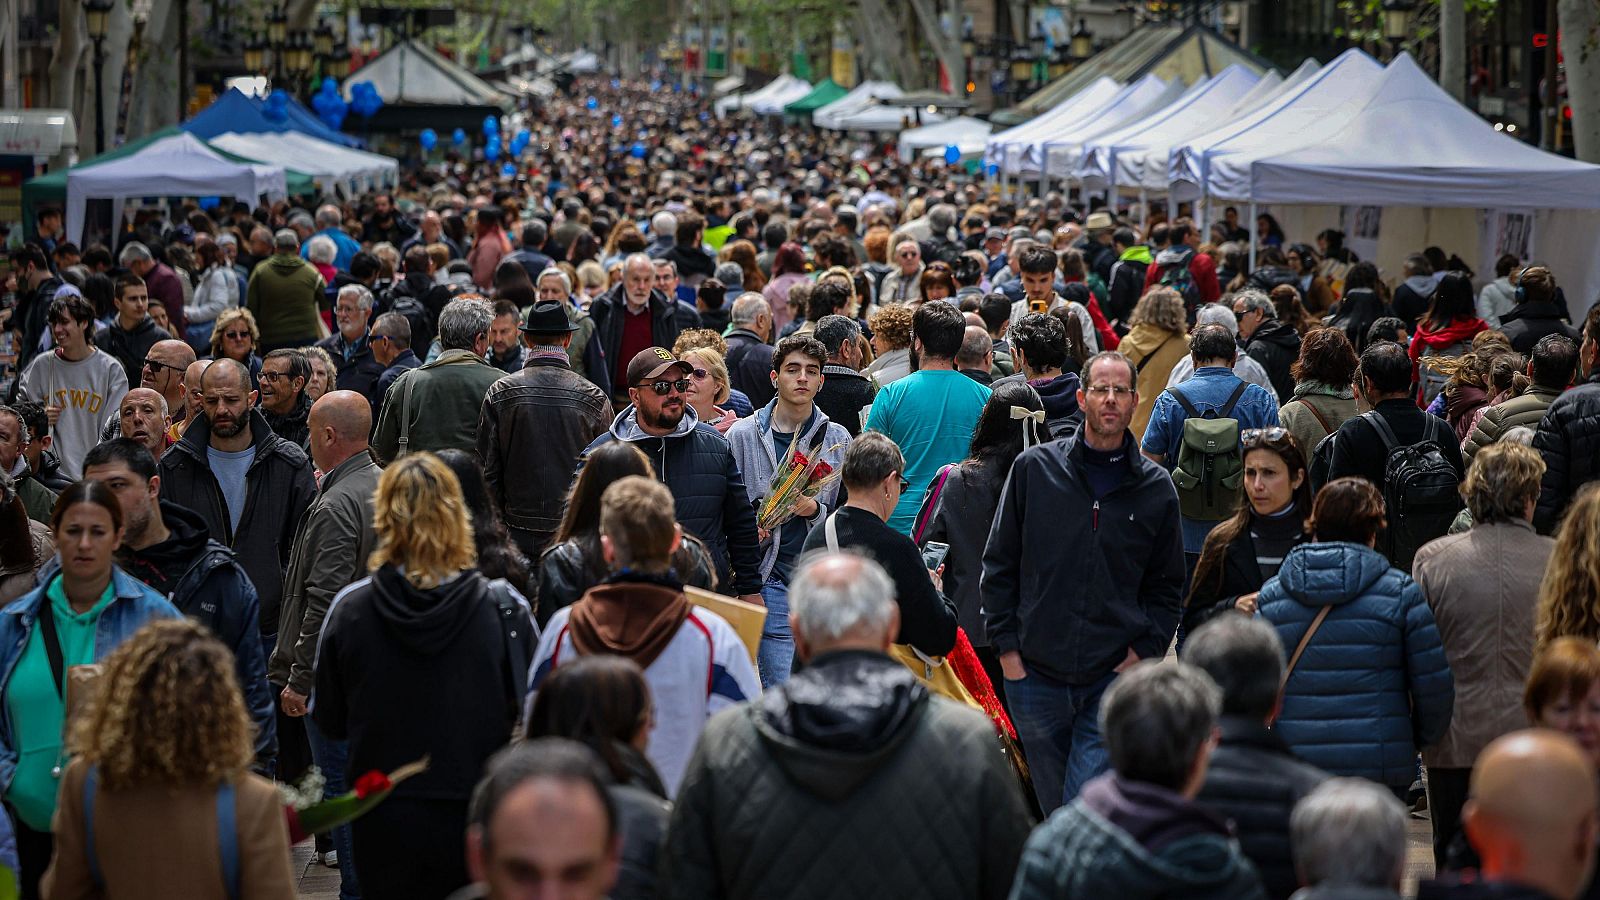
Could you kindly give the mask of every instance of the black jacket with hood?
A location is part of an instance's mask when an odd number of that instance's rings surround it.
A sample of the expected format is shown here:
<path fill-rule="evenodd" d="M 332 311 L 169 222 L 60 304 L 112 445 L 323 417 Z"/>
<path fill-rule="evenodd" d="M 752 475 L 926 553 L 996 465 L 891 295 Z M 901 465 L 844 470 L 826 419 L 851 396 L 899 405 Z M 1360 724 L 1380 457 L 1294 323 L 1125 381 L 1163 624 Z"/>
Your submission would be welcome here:
<path fill-rule="evenodd" d="M 395 788 L 399 797 L 467 802 L 488 758 L 505 746 L 522 708 L 525 671 L 513 673 L 511 641 L 519 642 L 522 661 L 532 660 L 538 636 L 525 601 L 515 596 L 521 617 L 509 627 L 503 626 L 493 592 L 511 590 L 502 582 L 491 582 L 472 569 L 428 591 L 414 586 L 392 565 L 386 565 L 337 594 L 328 612 L 318 647 L 312 715 L 328 738 L 349 741 L 348 772 L 389 771 L 427 755 L 431 759 L 428 770 Z"/>
<path fill-rule="evenodd" d="M 709 721 L 678 790 L 662 859 L 662 897 L 670 900 L 778 896 L 792 900 L 913 897 L 923 900 L 1000 900 L 1006 896 L 1030 824 L 1017 781 L 995 742 L 993 726 L 981 713 L 928 694 L 908 669 L 880 653 L 848 650 L 821 654 L 784 683 L 754 701 L 725 711 Z"/>
<path fill-rule="evenodd" d="M 276 752 L 276 696 L 268 684 L 265 651 L 260 637 L 258 596 L 254 586 L 231 550 L 210 538 L 204 521 L 192 511 L 164 499 L 159 502 L 162 519 L 170 534 L 166 541 L 138 550 L 125 550 L 119 562 L 128 573 L 164 595 L 181 612 L 209 628 L 233 652 L 238 679 L 256 731 L 257 762 L 269 765 Z"/>
<path fill-rule="evenodd" d="M 772 400 L 776 392 L 771 380 L 773 346 L 765 342 L 755 333 L 743 328 L 736 328 L 725 337 L 728 350 L 725 359 L 731 387 L 749 396 L 753 407 L 760 409 Z"/>
<path fill-rule="evenodd" d="M 1596 371 L 1582 384 L 1566 391 L 1551 403 L 1536 430 L 1533 446 L 1546 463 L 1534 516 L 1534 523 L 1540 534 L 1553 534 L 1567 507 L 1582 486 L 1600 477 L 1600 371 Z"/>
<path fill-rule="evenodd" d="M 239 562 L 254 585 L 261 604 L 259 620 L 265 634 L 277 626 L 285 571 L 288 565 L 298 521 L 317 493 L 310 458 L 298 447 L 273 433 L 259 410 L 251 410 L 249 423 L 255 455 L 246 473 L 246 498 L 238 531 L 234 532 L 224 495 L 210 467 L 207 452 L 210 434 L 209 419 L 200 416 L 162 457 L 158 466 L 165 498 L 194 512 L 204 522 L 207 533 L 237 553 Z"/>
<path fill-rule="evenodd" d="M 1086 475 L 1081 435 L 1032 447 L 1019 455 L 1004 486 L 984 552 L 981 590 L 988 637 L 997 654 L 1019 651 L 1028 670 L 1070 685 L 1089 685 L 1109 675 L 1131 648 L 1141 659 L 1164 657 L 1178 624 L 1185 573 L 1177 493 L 1166 470 L 1141 455 L 1131 433 L 1124 434 L 1125 475 L 1116 487 L 1096 501 Z"/>
<path fill-rule="evenodd" d="M 1262 321 L 1248 341 L 1245 353 L 1262 365 L 1271 382 L 1279 404 L 1287 403 L 1293 396 L 1295 382 L 1290 370 L 1299 355 L 1301 339 L 1298 333 L 1289 325 L 1275 319 Z"/>
<path fill-rule="evenodd" d="M 151 347 L 159 341 L 170 339 L 170 334 L 155 323 L 154 319 L 148 315 L 131 330 L 123 330 L 115 316 L 107 327 L 96 335 L 95 342 L 98 348 L 114 357 L 124 366 L 130 386 L 140 385 L 145 356 Z M 121 398 L 116 398 L 116 402 L 120 403 Z"/>
<path fill-rule="evenodd" d="M 594 340 L 598 341 L 615 374 L 619 368 L 625 368 L 629 360 L 619 359 L 627 309 L 625 285 L 620 284 L 594 300 L 588 311 L 595 324 Z M 651 340 L 653 346 L 671 348 L 682 331 L 699 327 L 699 316 L 693 309 L 653 289 L 647 302 L 652 320 Z M 613 393 L 620 396 L 626 394 L 626 385 L 613 385 Z"/>
<path fill-rule="evenodd" d="M 1514 305 L 1511 310 L 1501 317 L 1501 330 L 1509 339 L 1513 349 L 1525 355 L 1531 355 L 1534 347 L 1540 339 L 1550 334 L 1561 334 L 1580 344 L 1582 340 L 1580 331 L 1565 321 L 1565 314 L 1554 302 L 1529 300 Z"/>

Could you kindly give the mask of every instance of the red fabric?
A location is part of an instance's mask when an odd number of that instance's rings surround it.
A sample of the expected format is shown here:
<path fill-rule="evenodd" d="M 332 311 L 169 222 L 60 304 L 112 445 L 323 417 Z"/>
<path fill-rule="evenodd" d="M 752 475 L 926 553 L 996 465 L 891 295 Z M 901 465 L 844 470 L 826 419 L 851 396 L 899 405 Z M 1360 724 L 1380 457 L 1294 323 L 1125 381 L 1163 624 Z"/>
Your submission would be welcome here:
<path fill-rule="evenodd" d="M 1470 342 L 1477 333 L 1489 329 L 1485 320 L 1475 317 L 1454 320 L 1444 328 L 1437 330 L 1430 330 L 1426 319 L 1422 320 L 1413 336 L 1408 348 L 1408 354 L 1413 365 L 1413 381 L 1419 381 L 1419 360 L 1427 348 L 1441 350 L 1462 342 Z M 1421 391 L 1419 387 L 1417 394 L 1419 405 L 1423 405 Z"/>
<path fill-rule="evenodd" d="M 1221 297 L 1221 290 L 1217 276 L 1215 263 L 1212 258 L 1204 254 L 1196 253 L 1190 258 L 1189 269 L 1192 277 L 1199 291 L 1202 303 L 1216 303 Z M 1157 283 L 1161 274 L 1161 266 L 1153 260 L 1147 268 L 1144 290 L 1147 291 Z"/>
<path fill-rule="evenodd" d="M 1111 326 L 1101 311 L 1097 300 L 1091 292 L 1087 307 L 1102 350 L 1116 350 L 1120 342 L 1120 337 Z"/>
<path fill-rule="evenodd" d="M 651 307 L 647 304 L 642 312 L 635 314 L 624 303 L 623 318 L 624 326 L 617 359 L 614 361 L 613 390 L 618 396 L 626 395 L 626 389 L 632 386 L 627 384 L 626 370 L 631 359 L 640 352 L 653 346 L 653 317 Z"/>
<path fill-rule="evenodd" d="M 953 672 L 995 724 L 997 731 L 1013 740 L 1017 739 L 1016 730 L 994 691 L 992 684 L 963 629 L 958 628 L 956 645 L 944 659 L 952 666 Z"/>

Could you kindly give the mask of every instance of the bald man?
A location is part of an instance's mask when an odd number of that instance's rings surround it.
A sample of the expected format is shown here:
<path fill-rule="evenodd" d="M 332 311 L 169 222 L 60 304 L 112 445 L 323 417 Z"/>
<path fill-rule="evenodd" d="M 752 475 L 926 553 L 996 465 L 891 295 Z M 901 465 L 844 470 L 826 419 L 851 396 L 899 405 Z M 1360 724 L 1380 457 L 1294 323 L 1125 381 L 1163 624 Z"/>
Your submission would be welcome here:
<path fill-rule="evenodd" d="M 136 440 L 148 450 L 154 460 L 159 460 L 171 442 L 167 433 L 168 406 L 164 397 L 153 388 L 138 387 L 127 392 L 118 404 L 119 436 Z"/>
<path fill-rule="evenodd" d="M 170 414 L 176 420 L 186 419 L 189 409 L 187 404 L 186 377 L 187 371 L 196 361 L 196 353 L 185 341 L 169 339 L 157 342 L 146 352 L 140 376 L 140 386 L 155 390 L 163 396 Z M 194 382 L 198 386 L 198 371 Z"/>
<path fill-rule="evenodd" d="M 344 742 L 326 739 L 307 715 L 307 702 L 314 680 L 313 666 L 322 626 L 335 594 L 367 575 L 367 562 L 376 545 L 373 523 L 373 499 L 381 472 L 368 450 L 372 411 L 365 395 L 340 389 L 325 394 L 313 404 L 308 418 L 311 454 L 318 470 L 323 472 L 318 493 L 296 534 L 285 584 L 284 601 L 278 620 L 278 644 L 269 664 L 269 678 L 279 692 L 282 714 L 304 724 L 313 759 L 327 778 L 327 789 L 334 794 L 345 793 L 346 748 Z M 351 889 L 355 883 L 348 827 L 334 832 L 342 878 Z"/>
<path fill-rule="evenodd" d="M 212 360 L 198 360 L 187 365 L 183 374 L 183 392 L 185 412 L 182 422 L 174 422 L 171 432 L 173 440 L 177 440 L 188 427 L 203 416 L 203 395 L 200 388 L 200 380 L 205 370 L 210 364 Z"/>
<path fill-rule="evenodd" d="M 1472 770 L 1470 796 L 1463 810 L 1463 825 L 1469 840 L 1482 859 L 1478 879 L 1462 884 L 1443 879 L 1421 885 L 1420 898 L 1501 898 L 1508 900 L 1575 900 L 1583 895 L 1593 872 L 1600 826 L 1597 820 L 1597 791 L 1595 771 L 1587 755 L 1572 738 L 1553 730 L 1531 729 L 1504 735 L 1484 749 Z"/>

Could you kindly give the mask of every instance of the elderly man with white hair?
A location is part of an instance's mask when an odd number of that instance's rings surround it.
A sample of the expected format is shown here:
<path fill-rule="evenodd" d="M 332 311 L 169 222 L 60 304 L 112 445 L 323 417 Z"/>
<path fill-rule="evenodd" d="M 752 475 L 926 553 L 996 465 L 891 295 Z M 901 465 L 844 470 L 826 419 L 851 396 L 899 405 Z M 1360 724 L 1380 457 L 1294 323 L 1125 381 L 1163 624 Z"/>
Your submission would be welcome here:
<path fill-rule="evenodd" d="M 648 226 L 652 240 L 645 253 L 652 258 L 658 258 L 672 251 L 675 245 L 678 222 L 677 217 L 671 212 L 664 210 L 653 215 Z"/>
<path fill-rule="evenodd" d="M 1400 900 L 1400 889 L 1406 866 L 1407 836 L 1407 813 L 1397 798 L 1382 786 L 1361 778 L 1332 778 L 1322 784 L 1296 805 L 1290 821 L 1289 836 L 1293 849 L 1295 867 L 1304 889 L 1294 895 L 1299 900 Z"/>
<path fill-rule="evenodd" d="M 791 585 L 789 621 L 803 669 L 761 697 L 712 717 L 680 783 L 665 844 L 661 847 L 663 897 L 757 896 L 779 884 L 790 898 L 874 897 L 1004 898 L 1030 826 L 1018 784 L 996 747 L 992 722 L 979 712 L 931 694 L 910 670 L 886 654 L 900 626 L 894 583 L 880 565 L 858 554 L 819 554 L 802 562 Z"/>
<path fill-rule="evenodd" d="M 1238 321 L 1233 311 L 1226 302 L 1202 305 L 1197 312 L 1195 327 L 1207 324 L 1221 324 L 1238 338 Z M 1257 384 L 1277 396 L 1268 374 L 1261 364 L 1244 353 L 1238 353 L 1233 368 L 1234 374 L 1247 383 Z M 1194 373 L 1193 359 L 1186 355 L 1174 365 L 1167 384 L 1168 388 L 1185 382 L 1192 378 Z"/>
<path fill-rule="evenodd" d="M 700 327 L 699 318 L 692 308 L 667 296 L 655 287 L 656 276 L 653 259 L 643 253 L 633 253 L 624 259 L 622 282 L 593 301 L 588 312 L 595 322 L 595 338 L 599 341 L 609 368 L 612 398 L 626 406 L 625 394 L 627 387 L 626 367 L 636 354 L 651 347 L 671 348 L 682 331 Z"/>
<path fill-rule="evenodd" d="M 572 295 L 573 285 L 568 275 L 561 269 L 552 265 L 539 273 L 535 285 L 539 302 L 561 302 L 569 322 L 576 328 L 567 349 L 569 362 L 573 370 L 601 389 L 607 396 L 611 395 L 611 373 L 599 344 L 593 342 L 596 325 L 589 313 L 579 309 Z"/>
<path fill-rule="evenodd" d="M 879 290 L 878 301 L 880 306 L 899 305 L 920 300 L 920 281 L 924 269 L 921 248 L 917 241 L 907 236 L 901 236 L 905 238 L 895 244 L 890 264 L 896 267 L 885 276 Z"/>
<path fill-rule="evenodd" d="M 338 207 L 332 204 L 325 204 L 316 210 L 314 222 L 316 229 L 313 239 L 317 236 L 325 236 L 333 242 L 336 252 L 331 262 L 334 267 L 342 272 L 348 272 L 352 259 L 361 249 L 361 244 L 342 229 L 343 216 Z M 301 251 L 302 258 L 315 262 L 310 255 L 311 240 L 307 240 Z"/>
<path fill-rule="evenodd" d="M 428 210 L 421 217 L 417 231 L 400 246 L 402 257 L 414 246 L 426 247 L 435 243 L 442 244 L 449 249 L 451 260 L 462 258 L 463 254 L 458 244 L 443 232 L 442 219 L 438 211 Z"/>
<path fill-rule="evenodd" d="M 737 297 L 733 303 L 730 314 L 730 330 L 725 339 L 727 347 L 725 362 L 732 388 L 744 392 L 756 408 L 762 408 L 776 395 L 771 376 L 771 364 L 773 320 L 770 305 L 762 294 L 748 291 Z"/>
<path fill-rule="evenodd" d="M 368 288 L 355 284 L 348 284 L 339 289 L 334 307 L 337 332 L 315 345 L 327 351 L 337 366 L 335 389 L 353 391 L 367 398 L 370 406 L 376 406 L 383 399 L 376 394 L 377 383 L 387 367 L 374 356 L 369 338 L 371 314 L 375 300 Z"/>

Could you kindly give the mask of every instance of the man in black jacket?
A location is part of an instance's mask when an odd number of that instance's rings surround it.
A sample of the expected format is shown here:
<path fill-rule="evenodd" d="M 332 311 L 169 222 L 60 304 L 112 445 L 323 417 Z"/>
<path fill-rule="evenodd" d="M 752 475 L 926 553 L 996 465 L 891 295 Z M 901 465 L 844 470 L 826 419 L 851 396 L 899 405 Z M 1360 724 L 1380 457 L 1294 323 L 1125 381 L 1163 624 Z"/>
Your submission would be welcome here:
<path fill-rule="evenodd" d="M 163 456 L 158 469 L 166 498 L 198 514 L 210 536 L 234 550 L 260 598 L 263 645 L 270 649 L 275 642 L 279 608 L 296 525 L 317 492 L 311 462 L 303 450 L 273 433 L 261 413 L 251 408 L 256 393 L 249 390 L 249 371 L 236 361 L 225 359 L 211 363 L 200 378 L 205 412 Z"/>
<path fill-rule="evenodd" d="M 143 280 L 131 274 L 120 278 L 116 284 L 113 302 L 116 313 L 101 334 L 97 336 L 97 346 L 117 359 L 127 372 L 129 384 L 135 386 L 140 384 L 147 354 L 156 343 L 172 338 L 167 331 L 159 327 L 148 313 L 149 296 Z"/>
<path fill-rule="evenodd" d="M 642 254 L 632 254 L 624 260 L 622 282 L 592 302 L 589 313 L 595 324 L 594 335 L 612 366 L 612 399 L 620 406 L 625 406 L 629 383 L 626 372 L 629 361 L 641 351 L 650 347 L 673 347 L 680 332 L 698 327 L 698 317 L 691 308 L 654 289 L 655 269 L 651 259 Z"/>
<path fill-rule="evenodd" d="M 231 551 L 212 539 L 198 514 L 160 498 L 161 481 L 153 458 L 141 444 L 128 438 L 118 438 L 93 447 L 85 457 L 84 478 L 102 482 L 117 495 L 124 519 L 124 535 L 119 562 L 127 572 L 167 597 L 181 612 L 208 627 L 233 652 L 237 677 L 256 731 L 256 762 L 263 772 L 272 773 L 277 752 L 275 700 L 267 682 L 266 657 L 259 630 L 259 604 L 257 591 Z"/>
<path fill-rule="evenodd" d="M 1238 341 L 1245 354 L 1258 362 L 1266 372 L 1280 405 L 1292 400 L 1295 382 L 1290 370 L 1300 352 L 1300 336 L 1291 326 L 1275 319 L 1276 311 L 1269 297 L 1258 289 L 1245 289 L 1236 293 L 1232 301 L 1234 314 L 1238 322 Z"/>
<path fill-rule="evenodd" d="M 1556 284 L 1550 270 L 1541 266 L 1531 266 L 1516 274 L 1513 279 L 1517 286 L 1516 303 L 1509 312 L 1502 316 L 1501 329 L 1509 339 L 1514 350 L 1528 356 L 1540 339 L 1549 334 L 1562 334 L 1577 342 L 1581 340 L 1578 331 L 1567 322 L 1564 307 L 1556 302 Z"/>
<path fill-rule="evenodd" d="M 1534 517 L 1534 526 L 1542 534 L 1553 533 L 1568 505 L 1581 487 L 1600 476 L 1600 366 L 1600 305 L 1591 308 L 1585 321 L 1579 355 L 1579 372 L 1585 374 L 1585 382 L 1561 394 L 1550 404 L 1536 431 L 1533 447 L 1545 461 L 1546 468 Z"/>
<path fill-rule="evenodd" d="M 1362 354 L 1355 382 L 1357 396 L 1389 425 L 1399 445 L 1410 446 L 1431 438 L 1440 448 L 1446 461 L 1455 469 L 1458 479 L 1465 476 L 1459 443 L 1452 428 L 1418 408 L 1410 388 L 1412 365 L 1405 348 L 1393 342 L 1381 341 L 1369 346 Z M 1349 476 L 1362 477 L 1382 489 L 1388 455 L 1382 438 L 1374 427 L 1360 415 L 1346 421 L 1336 432 L 1326 480 Z"/>
<path fill-rule="evenodd" d="M 621 384 L 626 385 L 630 406 L 617 415 L 608 430 L 585 448 L 584 454 L 611 440 L 629 441 L 649 458 L 657 476 L 674 495 L 678 523 L 707 544 L 724 583 L 743 600 L 762 606 L 761 556 L 754 509 L 750 504 L 742 477 L 728 441 L 711 426 L 699 423 L 684 397 L 693 368 L 662 347 L 651 347 L 635 355 L 626 367 Z"/>
<path fill-rule="evenodd" d="M 603 391 L 572 370 L 567 350 L 578 327 L 570 321 L 561 302 L 540 302 L 531 309 L 520 330 L 528 352 L 524 368 L 495 382 L 487 392 L 479 419 L 477 448 L 490 496 L 501 511 L 511 536 L 530 562 L 537 563 L 560 524 L 573 465 L 587 445 L 609 428 L 609 404 Z"/>
<path fill-rule="evenodd" d="M 689 288 L 697 288 L 702 281 L 713 276 L 717 264 L 715 259 L 701 247 L 705 220 L 695 212 L 684 212 L 677 215 L 674 246 L 656 258 L 674 263 L 681 283 Z"/>
<path fill-rule="evenodd" d="M 871 404 L 877 390 L 871 381 L 859 372 L 863 354 L 859 340 L 861 332 L 859 323 L 844 315 L 830 315 L 818 320 L 813 336 L 825 346 L 829 355 L 823 370 L 824 380 L 815 397 L 815 404 L 830 420 L 841 425 L 854 437 L 859 434 L 862 426 L 861 410 Z"/>
<path fill-rule="evenodd" d="M 370 291 L 359 285 L 347 285 L 338 291 L 334 309 L 337 329 L 336 333 L 318 342 L 316 346 L 325 349 L 337 365 L 336 389 L 353 391 L 368 399 L 369 407 L 375 402 L 376 383 L 386 367 L 374 358 L 368 336 L 374 297 Z"/>
<path fill-rule="evenodd" d="M 308 419 L 312 401 L 305 390 L 311 374 L 311 365 L 304 352 L 298 349 L 281 348 L 269 352 L 263 359 L 258 379 L 259 409 L 274 433 L 304 450 L 308 449 L 309 433 Z"/>
<path fill-rule="evenodd" d="M 775 397 L 775 389 L 770 378 L 773 347 L 770 343 L 773 321 L 769 302 L 759 294 L 747 293 L 738 297 L 733 304 L 730 321 L 733 330 L 726 336 L 727 352 L 725 360 L 732 388 L 744 392 L 750 399 L 753 407 L 762 408 Z"/>
<path fill-rule="evenodd" d="M 1297 803 L 1330 776 L 1295 757 L 1285 741 L 1269 728 L 1278 709 L 1285 661 L 1283 645 L 1269 624 L 1241 615 L 1220 615 L 1191 635 L 1183 648 L 1184 661 L 1208 673 L 1222 691 L 1221 741 L 1212 753 L 1206 779 L 1195 801 L 1220 817 L 1231 820 L 1245 855 L 1256 865 L 1269 899 L 1286 900 L 1299 886 L 1289 839 L 1290 817 Z"/>
<path fill-rule="evenodd" d="M 1085 421 L 1077 436 L 1035 446 L 1018 457 L 1002 494 L 983 558 L 982 594 L 989 638 L 1000 659 L 1013 719 L 1028 753 L 1037 797 L 1046 814 L 1076 797 L 1081 787 L 1108 767 L 1097 720 L 1100 698 L 1117 674 L 1139 660 L 1164 657 L 1178 623 L 1185 572 L 1177 493 L 1166 471 L 1141 455 L 1129 428 L 1137 402 L 1137 371 L 1126 357 L 1111 350 L 1089 358 L 1078 397 Z"/>

